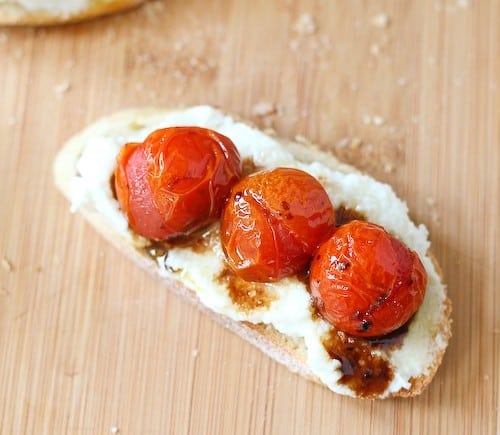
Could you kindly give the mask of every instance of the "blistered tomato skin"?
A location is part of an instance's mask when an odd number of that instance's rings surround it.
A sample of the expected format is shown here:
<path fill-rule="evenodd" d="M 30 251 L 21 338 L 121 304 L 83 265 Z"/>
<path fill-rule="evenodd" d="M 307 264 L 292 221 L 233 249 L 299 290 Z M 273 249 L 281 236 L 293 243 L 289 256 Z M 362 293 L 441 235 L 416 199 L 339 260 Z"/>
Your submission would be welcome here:
<path fill-rule="evenodd" d="M 418 255 L 378 225 L 362 221 L 353 221 L 338 228 L 330 239 L 322 245 L 315 255 L 311 265 L 310 276 L 310 286 L 312 298 L 318 310 L 326 320 L 340 330 L 357 337 L 376 337 L 388 334 L 402 326 L 412 317 L 423 302 L 427 281 L 427 275 Z"/>
<path fill-rule="evenodd" d="M 314 252 L 323 240 L 329 237 L 333 231 L 335 223 L 335 215 L 330 199 L 321 184 L 312 176 L 302 171 L 288 168 L 278 168 L 271 171 L 265 171 L 248 176 L 235 185 L 232 189 L 221 219 L 221 242 L 229 265 L 239 276 L 248 281 L 271 282 L 300 272 L 307 267 Z"/>
<path fill-rule="evenodd" d="M 115 185 L 120 206 L 127 215 L 132 229 L 140 235 L 155 240 L 167 240 L 187 235 L 219 218 L 231 187 L 242 177 L 242 167 L 239 154 L 233 143 L 226 137 L 211 130 L 197 127 L 174 127 L 158 130 L 150 134 L 142 144 L 127 144 L 119 154 L 115 176 Z"/>

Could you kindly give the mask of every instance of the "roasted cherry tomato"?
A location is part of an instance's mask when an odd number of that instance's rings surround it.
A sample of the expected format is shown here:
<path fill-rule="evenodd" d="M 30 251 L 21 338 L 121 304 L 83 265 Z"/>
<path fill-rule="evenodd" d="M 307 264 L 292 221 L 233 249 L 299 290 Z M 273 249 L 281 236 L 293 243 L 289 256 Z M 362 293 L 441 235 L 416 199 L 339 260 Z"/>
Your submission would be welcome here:
<path fill-rule="evenodd" d="M 123 147 L 117 159 L 117 167 L 115 171 L 115 186 L 120 207 L 127 214 L 131 228 L 140 235 L 156 240 L 164 240 L 186 235 L 220 217 L 223 206 L 231 188 L 242 176 L 242 167 L 239 153 L 230 139 L 214 131 L 197 127 L 174 127 L 158 130 L 151 133 L 142 144 L 128 144 Z"/>
<path fill-rule="evenodd" d="M 325 190 L 314 177 L 298 169 L 278 168 L 271 171 L 264 171 L 244 178 L 232 188 L 229 199 L 223 212 L 221 224 L 221 235 L 222 245 L 229 265 L 239 276 L 248 281 L 269 282 L 300 272 L 308 265 L 312 255 L 322 241 L 329 237 L 334 230 L 335 216 L 332 204 Z"/>
<path fill-rule="evenodd" d="M 417 254 L 379 226 L 371 223 L 354 220 L 338 228 L 330 239 L 324 243 L 316 253 L 312 262 L 310 273 L 310 287 L 313 300 L 319 311 L 326 320 L 339 329 L 355 336 L 364 337 L 375 337 L 384 335 L 397 329 L 406 323 L 418 309 L 424 298 L 427 280 L 426 272 Z"/>

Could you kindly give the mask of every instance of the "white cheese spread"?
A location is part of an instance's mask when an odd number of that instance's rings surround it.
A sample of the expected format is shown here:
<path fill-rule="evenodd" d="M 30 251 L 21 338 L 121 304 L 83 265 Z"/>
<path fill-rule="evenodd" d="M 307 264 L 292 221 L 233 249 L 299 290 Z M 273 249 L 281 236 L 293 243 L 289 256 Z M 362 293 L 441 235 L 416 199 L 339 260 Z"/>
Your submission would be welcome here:
<path fill-rule="evenodd" d="M 370 221 L 380 224 L 418 253 L 428 273 L 428 284 L 424 301 L 411 324 L 405 338 L 405 345 L 392 351 L 388 357 L 395 376 L 382 396 L 396 392 L 403 388 L 410 388 L 411 378 L 426 374 L 432 364 L 434 351 L 445 348 L 445 341 L 435 336 L 442 314 L 436 307 L 442 307 L 444 294 L 439 276 L 430 258 L 426 255 L 429 248 L 428 234 L 425 226 L 415 226 L 409 218 L 406 204 L 398 198 L 389 186 L 360 173 L 349 173 L 326 166 L 320 162 L 306 163 L 299 161 L 276 139 L 208 106 L 199 106 L 177 112 L 157 112 L 128 124 L 127 129 L 102 121 L 92 135 L 83 137 L 86 143 L 77 165 L 77 176 L 73 178 L 71 189 L 72 209 L 92 207 L 105 217 L 118 233 L 133 239 L 126 220 L 112 194 L 109 181 L 114 169 L 116 156 L 123 143 L 143 141 L 148 134 L 156 129 L 172 126 L 199 126 L 213 129 L 229 137 L 239 150 L 242 159 L 249 158 L 260 168 L 291 167 L 306 171 L 320 180 L 335 206 L 342 205 L 361 213 Z M 156 261 L 164 276 L 173 276 L 195 291 L 202 303 L 214 311 L 239 321 L 270 324 L 278 331 L 289 336 L 303 339 L 307 350 L 307 362 L 312 372 L 333 391 L 352 396 L 356 395 L 350 388 L 337 382 L 342 376 L 339 361 L 330 357 L 321 340 L 331 327 L 325 321 L 311 315 L 311 299 L 305 285 L 295 277 L 264 285 L 274 297 L 268 305 L 248 310 L 240 308 L 231 298 L 227 286 L 217 278 L 225 268 L 225 260 L 220 243 L 216 243 L 213 252 L 198 252 L 188 247 L 175 247 Z"/>

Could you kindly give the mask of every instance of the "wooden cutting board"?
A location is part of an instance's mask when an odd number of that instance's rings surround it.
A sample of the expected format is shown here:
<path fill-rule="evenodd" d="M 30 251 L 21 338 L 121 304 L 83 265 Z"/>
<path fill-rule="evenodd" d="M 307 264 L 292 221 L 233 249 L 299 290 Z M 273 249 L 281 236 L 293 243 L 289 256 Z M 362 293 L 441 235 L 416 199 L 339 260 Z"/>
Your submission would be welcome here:
<path fill-rule="evenodd" d="M 168 0 L 152 2 L 130 13 L 67 27 L 0 29 L 0 261 L 0 434 L 103 434 L 117 431 L 121 434 L 401 434 L 405 433 L 494 435 L 500 433 L 500 232 L 497 225 L 500 208 L 500 1 L 323 1 Z M 437 377 L 421 397 L 406 400 L 364 401 L 340 397 L 287 371 L 173 295 L 115 251 L 79 217 L 69 213 L 68 205 L 52 184 L 51 166 L 55 154 L 68 137 L 99 117 L 130 106 L 177 107 L 207 102 L 274 129 L 284 137 L 304 136 L 391 185 L 408 201 L 412 217 L 429 228 L 434 251 L 441 264 L 454 306 L 454 336 Z"/>

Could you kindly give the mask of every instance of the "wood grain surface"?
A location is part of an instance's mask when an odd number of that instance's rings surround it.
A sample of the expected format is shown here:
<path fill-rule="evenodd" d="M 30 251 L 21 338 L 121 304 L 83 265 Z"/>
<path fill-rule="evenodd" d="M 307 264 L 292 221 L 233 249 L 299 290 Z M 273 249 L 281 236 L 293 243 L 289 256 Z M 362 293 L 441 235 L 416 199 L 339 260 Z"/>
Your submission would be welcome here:
<path fill-rule="evenodd" d="M 500 1 L 432 1 L 220 0 L 156 0 L 129 13 L 77 25 L 47 28 L 0 28 L 0 327 L 0 434 L 8 434 L 253 434 L 470 434 L 493 435 L 500 433 L 500 182 Z M 284 137 L 304 136 L 391 185 L 408 202 L 413 219 L 428 226 L 435 253 L 443 269 L 454 308 L 453 338 L 438 375 L 419 398 L 381 401 L 362 401 L 338 396 L 287 371 L 173 295 L 115 251 L 78 216 L 70 214 L 68 204 L 53 186 L 51 167 L 54 155 L 68 137 L 99 117 L 127 107 L 150 106 L 178 107 L 207 102 L 274 129 Z"/>

